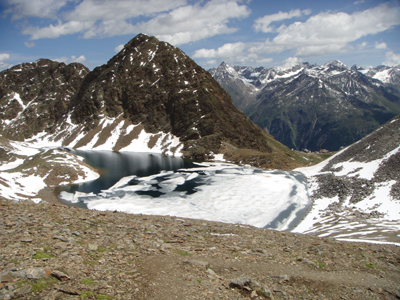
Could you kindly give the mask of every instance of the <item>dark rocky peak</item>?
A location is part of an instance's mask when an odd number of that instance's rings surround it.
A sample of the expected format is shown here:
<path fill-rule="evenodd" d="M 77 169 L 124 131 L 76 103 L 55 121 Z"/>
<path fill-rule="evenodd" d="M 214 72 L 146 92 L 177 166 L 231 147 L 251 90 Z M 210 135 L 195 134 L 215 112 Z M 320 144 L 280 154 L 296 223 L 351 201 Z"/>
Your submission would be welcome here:
<path fill-rule="evenodd" d="M 373 70 L 378 71 L 383 71 L 391 68 L 385 65 L 380 65 L 374 68 L 373 69 Z"/>
<path fill-rule="evenodd" d="M 260 77 L 261 73 L 261 70 L 256 70 L 251 67 L 247 67 L 243 68 L 242 66 L 242 69 L 240 71 L 240 75 L 241 75 L 248 79 L 256 80 Z"/>
<path fill-rule="evenodd" d="M 348 70 L 348 68 L 345 64 L 338 60 L 332 60 L 322 66 L 326 71 L 337 70 L 337 71 L 341 71 Z"/>
<path fill-rule="evenodd" d="M 224 61 L 217 67 L 220 68 L 226 68 L 230 66 Z"/>
<path fill-rule="evenodd" d="M 2 134 L 8 137 L 21 139 L 29 137 L 33 134 L 53 128 L 54 122 L 67 112 L 67 108 L 72 98 L 79 89 L 84 77 L 90 72 L 83 64 L 75 63 L 68 65 L 46 59 L 41 59 L 31 63 L 24 63 L 13 67 L 0 73 L 0 121 L 3 125 Z"/>
<path fill-rule="evenodd" d="M 362 67 L 356 64 L 354 65 L 350 68 L 353 72 L 357 72 L 365 69 L 362 68 Z"/>
<path fill-rule="evenodd" d="M 263 151 L 269 149 L 263 131 L 256 126 L 244 115 L 234 107 L 229 96 L 209 74 L 179 49 L 165 42 L 161 42 L 155 38 L 141 34 L 134 38 L 115 56 L 105 65 L 97 68 L 86 77 L 81 89 L 73 103 L 74 109 L 72 116 L 73 122 L 85 124 L 87 131 L 95 128 L 99 123 L 102 117 L 107 116 L 113 118 L 120 116 L 134 124 L 140 123 L 148 133 L 170 132 L 179 138 L 185 145 L 184 151 L 200 151 L 201 155 L 210 151 L 217 153 L 222 141 L 228 139 L 230 144 L 240 148 L 251 148 Z M 198 157 L 193 152 L 190 157 Z"/>

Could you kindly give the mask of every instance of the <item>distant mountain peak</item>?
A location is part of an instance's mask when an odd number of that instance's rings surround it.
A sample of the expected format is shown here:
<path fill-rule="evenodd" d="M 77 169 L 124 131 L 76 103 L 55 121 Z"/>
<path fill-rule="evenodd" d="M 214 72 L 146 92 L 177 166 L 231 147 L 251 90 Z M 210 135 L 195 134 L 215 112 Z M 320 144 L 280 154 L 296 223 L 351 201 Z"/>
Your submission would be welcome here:
<path fill-rule="evenodd" d="M 400 113 L 400 70 L 395 67 L 380 66 L 366 70 L 356 65 L 349 69 L 345 64 L 338 60 L 333 60 L 321 66 L 305 63 L 296 65 L 285 70 L 276 67 L 270 68 L 252 68 L 245 66 L 235 66 L 236 73 L 230 72 L 227 67 L 209 71 L 231 96 L 235 105 L 249 116 L 254 122 L 274 136 L 278 140 L 291 148 L 317 151 L 322 147 L 332 151 L 356 141 L 387 120 Z"/>
<path fill-rule="evenodd" d="M 333 67 L 344 69 L 345 69 L 349 68 L 342 62 L 338 60 L 333 60 L 331 61 L 330 61 L 323 65 L 322 67 L 326 68 Z"/>

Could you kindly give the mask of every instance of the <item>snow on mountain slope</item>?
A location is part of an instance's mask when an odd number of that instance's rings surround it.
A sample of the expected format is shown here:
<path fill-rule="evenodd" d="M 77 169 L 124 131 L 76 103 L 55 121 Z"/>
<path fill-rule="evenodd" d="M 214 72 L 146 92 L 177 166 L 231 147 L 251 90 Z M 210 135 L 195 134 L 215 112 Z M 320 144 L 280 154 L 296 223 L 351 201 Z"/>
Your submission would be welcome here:
<path fill-rule="evenodd" d="M 308 177 L 310 194 L 314 202 L 311 212 L 294 231 L 321 236 L 327 236 L 343 240 L 364 240 L 370 242 L 387 242 L 400 244 L 400 115 L 393 119 L 375 131 L 358 142 L 341 151 L 331 158 L 313 167 L 296 169 Z"/>
<path fill-rule="evenodd" d="M 81 182 L 95 179 L 99 176 L 97 172 L 84 162 L 82 158 L 65 151 L 52 148 L 34 148 L 30 143 L 14 141 L 10 141 L 2 138 L 0 140 L 0 154 L 1 158 L 0 165 L 0 197 L 4 199 L 13 200 L 24 200 L 41 201 L 40 195 L 40 191 L 46 187 L 51 187 Z"/>
<path fill-rule="evenodd" d="M 396 115 L 400 113 L 400 76 L 399 67 L 390 67 L 381 66 L 366 71 L 357 66 L 349 68 L 340 61 L 334 60 L 321 66 L 305 63 L 297 65 L 287 69 L 275 68 L 255 68 L 237 66 L 232 67 L 224 63 L 217 68 L 209 71 L 214 77 L 231 96 L 235 105 L 250 117 L 254 122 L 272 135 L 279 141 L 289 147 L 299 150 L 307 149 L 318 152 L 321 148 L 336 152 L 343 146 L 349 145 L 360 139 Z"/>
<path fill-rule="evenodd" d="M 153 152 L 202 160 L 227 150 L 226 144 L 233 145 L 233 149 L 244 148 L 269 153 L 274 151 L 272 144 L 277 142 L 257 126 L 233 105 L 229 96 L 209 74 L 178 48 L 149 36 L 140 33 L 126 44 L 124 48 L 104 65 L 97 67 L 91 72 L 81 64 L 64 64 L 45 59 L 19 65 L 0 73 L 0 132 L 3 137 L 13 140 L 34 142 L 37 146 L 44 144 L 82 149 Z"/>

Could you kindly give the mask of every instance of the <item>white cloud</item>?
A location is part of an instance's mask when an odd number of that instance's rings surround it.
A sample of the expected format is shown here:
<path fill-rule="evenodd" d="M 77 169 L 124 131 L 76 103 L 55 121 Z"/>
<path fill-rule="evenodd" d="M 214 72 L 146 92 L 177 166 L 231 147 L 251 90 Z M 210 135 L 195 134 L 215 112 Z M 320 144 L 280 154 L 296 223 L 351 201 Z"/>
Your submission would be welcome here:
<path fill-rule="evenodd" d="M 6 69 L 10 68 L 12 66 L 4 61 L 6 61 L 10 59 L 10 54 L 6 53 L 0 53 L 0 71 Z"/>
<path fill-rule="evenodd" d="M 171 43 L 175 45 L 183 44 L 199 40 L 221 34 L 229 34 L 238 30 L 228 26 L 228 22 L 232 19 L 237 19 L 249 17 L 250 11 L 246 5 L 239 5 L 236 0 L 211 0 L 202 7 L 199 3 L 178 8 L 168 13 L 164 13 L 159 15 L 147 22 L 136 25 L 135 28 L 137 32 L 145 32 L 156 36 L 160 39 Z"/>
<path fill-rule="evenodd" d="M 230 64 L 249 65 L 260 65 L 270 63 L 273 59 L 254 53 L 248 53 L 247 49 L 248 47 L 245 43 L 239 42 L 237 43 L 228 43 L 216 49 L 200 49 L 195 51 L 192 57 L 195 58 L 202 58 L 211 59 L 207 61 L 207 65 L 215 64 L 217 60 L 214 58 L 218 58 L 219 61 L 225 61 Z"/>
<path fill-rule="evenodd" d="M 83 55 L 82 55 L 78 57 L 74 56 L 68 57 L 62 57 L 53 59 L 54 61 L 63 62 L 66 64 L 73 63 L 71 62 L 84 63 L 86 61 L 86 57 Z"/>
<path fill-rule="evenodd" d="M 0 71 L 7 69 L 8 69 L 12 66 L 10 64 L 0 61 Z"/>
<path fill-rule="evenodd" d="M 206 65 L 216 65 L 217 64 L 217 60 L 213 59 L 214 60 L 210 60 L 206 62 Z"/>
<path fill-rule="evenodd" d="M 290 19 L 296 17 L 300 17 L 303 15 L 309 15 L 311 12 L 311 10 L 304 10 L 302 11 L 298 9 L 294 10 L 291 10 L 290 12 L 283 12 L 279 11 L 278 13 L 270 15 L 266 15 L 266 16 L 256 19 L 253 27 L 254 27 L 255 31 L 261 31 L 265 33 L 278 31 L 277 30 L 277 29 L 269 25 L 273 22 L 281 21 L 286 19 Z M 283 28 L 285 27 L 280 27 Z"/>
<path fill-rule="evenodd" d="M 295 51 L 295 56 L 312 56 L 345 52 L 351 49 L 350 43 L 368 35 L 375 34 L 388 30 L 400 24 L 400 7 L 392 7 L 387 4 L 382 4 L 373 8 L 351 14 L 352 15 L 343 12 L 335 13 L 329 13 L 325 12 L 312 16 L 305 22 L 295 22 L 286 27 L 280 28 L 279 33 L 276 37 L 250 49 L 254 53 L 266 52 L 267 53 L 279 53 L 285 50 L 291 49 Z"/>
<path fill-rule="evenodd" d="M 400 65 L 400 54 L 396 54 L 392 51 L 388 51 L 386 54 L 386 59 L 383 63 L 383 65 L 391 66 L 395 66 Z"/>
<path fill-rule="evenodd" d="M 297 58 L 299 57 L 290 57 L 281 62 L 282 63 L 281 68 L 286 69 L 290 68 L 299 64 L 304 60 Z"/>
<path fill-rule="evenodd" d="M 35 46 L 35 43 L 33 42 L 24 42 L 24 44 L 27 48 L 31 48 Z"/>
<path fill-rule="evenodd" d="M 125 45 L 123 44 L 122 44 L 118 45 L 118 46 L 114 48 L 115 52 L 118 53 L 123 49 Z"/>
<path fill-rule="evenodd" d="M 72 10 L 64 12 L 59 11 L 68 1 L 75 2 L 77 0 L 62 0 L 60 5 L 56 6 L 48 13 L 38 14 L 37 17 L 49 17 L 56 13 L 57 23 L 44 27 L 27 26 L 22 33 L 30 35 L 32 40 L 44 38 L 58 38 L 59 36 L 79 33 L 83 33 L 83 38 L 102 37 L 120 35 L 132 32 L 133 27 L 130 23 L 132 18 L 136 18 L 142 16 L 148 16 L 165 11 L 167 11 L 186 4 L 186 0 L 137 0 L 133 1 L 127 0 L 115 0 L 111 1 L 99 0 L 83 0 L 76 6 Z M 23 17 L 31 16 L 26 14 L 17 14 L 17 7 L 13 6 L 11 10 L 17 15 Z M 36 3 L 38 1 L 26 0 L 8 0 L 11 1 L 19 1 L 24 3 L 26 7 L 28 2 Z M 41 0 L 47 3 L 58 3 L 58 0 Z"/>
<path fill-rule="evenodd" d="M 21 19 L 27 17 L 50 18 L 55 19 L 57 16 L 57 12 L 69 2 L 76 2 L 73 0 L 41 0 L 37 1 L 27 0 L 6 0 L 6 2 L 11 7 L 5 12 L 12 14 L 12 19 Z"/>
<path fill-rule="evenodd" d="M 245 47 L 245 44 L 241 42 L 237 42 L 239 43 L 228 43 L 222 46 L 215 50 L 216 49 L 202 49 L 196 50 L 194 54 L 193 53 L 193 58 L 214 58 L 231 57 L 241 55 Z"/>
<path fill-rule="evenodd" d="M 61 36 L 79 33 L 85 38 L 99 38 L 144 32 L 176 45 L 188 43 L 221 34 L 229 34 L 238 30 L 228 25 L 229 20 L 249 17 L 250 10 L 246 5 L 240 4 L 241 0 L 210 0 L 206 2 L 198 0 L 192 5 L 188 5 L 186 0 L 138 0 L 134 1 L 124 0 L 107 1 L 103 0 L 82 0 L 73 10 L 57 14 L 57 21 L 45 27 L 28 26 L 21 32 L 30 36 L 31 40 L 46 38 L 57 38 Z M 63 6 L 70 0 L 63 0 L 62 3 L 42 15 L 42 17 L 54 15 Z M 135 24 L 135 19 L 140 17 L 151 18 L 150 20 Z M 28 0 L 8 0 L 22 2 L 27 6 Z M 44 2 L 53 3 L 55 0 L 43 0 Z M 15 15 L 28 16 L 28 14 L 19 14 L 15 11 Z M 14 11 L 18 7 L 14 6 Z"/>
<path fill-rule="evenodd" d="M 383 42 L 382 43 L 376 42 L 375 44 L 375 48 L 378 49 L 387 49 L 387 44 Z"/>
<path fill-rule="evenodd" d="M 23 30 L 23 34 L 31 35 L 31 39 L 34 40 L 45 38 L 57 38 L 63 35 L 74 34 L 83 31 L 88 30 L 94 25 L 90 22 L 86 22 L 72 21 L 67 23 L 63 23 L 59 22 L 58 25 L 52 25 L 52 24 L 47 27 L 40 28 L 38 27 L 29 27 Z"/>
<path fill-rule="evenodd" d="M 10 54 L 6 53 L 0 53 L 0 61 L 5 61 L 9 59 L 10 58 Z"/>

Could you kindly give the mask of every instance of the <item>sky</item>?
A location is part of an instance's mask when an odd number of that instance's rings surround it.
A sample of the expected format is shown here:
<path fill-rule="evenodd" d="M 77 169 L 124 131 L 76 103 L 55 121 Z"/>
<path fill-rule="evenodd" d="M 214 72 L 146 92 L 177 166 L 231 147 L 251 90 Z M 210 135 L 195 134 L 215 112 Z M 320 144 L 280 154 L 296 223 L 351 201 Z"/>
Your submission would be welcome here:
<path fill-rule="evenodd" d="M 261 67 L 289 67 L 301 62 L 321 65 L 336 58 L 349 66 L 356 64 L 364 68 L 375 67 L 382 64 L 390 66 L 400 65 L 400 0 L 383 1 L 375 0 L 344 0 L 326 1 L 302 0 L 117 0 L 0 0 L 0 71 L 24 62 L 32 62 L 42 57 L 66 63 L 79 62 L 91 69 L 104 64 L 122 49 L 123 45 L 140 33 L 148 34 L 178 47 L 205 69 L 216 67 L 224 61 L 230 65 Z"/>

